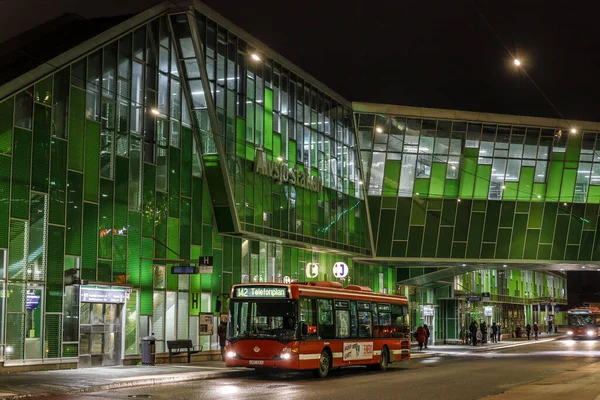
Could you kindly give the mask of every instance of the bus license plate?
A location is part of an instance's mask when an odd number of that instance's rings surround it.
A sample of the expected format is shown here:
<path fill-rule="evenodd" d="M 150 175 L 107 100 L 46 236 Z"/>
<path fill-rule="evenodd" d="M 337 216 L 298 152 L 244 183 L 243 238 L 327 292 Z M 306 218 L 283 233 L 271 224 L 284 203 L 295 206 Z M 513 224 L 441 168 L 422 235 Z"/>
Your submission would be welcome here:
<path fill-rule="evenodd" d="M 262 365 L 264 364 L 264 360 L 250 360 L 249 363 L 251 365 Z"/>

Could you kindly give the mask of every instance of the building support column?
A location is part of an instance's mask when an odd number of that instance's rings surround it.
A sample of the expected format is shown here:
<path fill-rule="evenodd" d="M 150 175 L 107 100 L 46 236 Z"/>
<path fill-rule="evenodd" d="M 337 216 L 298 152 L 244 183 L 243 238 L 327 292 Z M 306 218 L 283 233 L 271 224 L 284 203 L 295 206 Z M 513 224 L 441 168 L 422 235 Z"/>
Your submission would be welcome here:
<path fill-rule="evenodd" d="M 538 322 L 540 320 L 541 312 L 541 307 L 539 303 L 537 306 L 537 312 L 536 321 L 533 322 Z M 540 322 L 541 324 L 541 321 Z"/>

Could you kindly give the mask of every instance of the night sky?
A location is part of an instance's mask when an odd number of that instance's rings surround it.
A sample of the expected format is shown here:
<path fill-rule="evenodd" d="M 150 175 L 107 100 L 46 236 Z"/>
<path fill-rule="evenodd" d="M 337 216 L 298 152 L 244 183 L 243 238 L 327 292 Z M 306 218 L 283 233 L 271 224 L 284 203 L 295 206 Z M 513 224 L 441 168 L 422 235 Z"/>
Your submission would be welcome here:
<path fill-rule="evenodd" d="M 269 0 L 204 0 L 208 5 L 349 100 L 559 118 L 559 113 L 569 119 L 600 121 L 600 27 L 593 1 L 571 2 L 549 0 L 456 0 L 409 0 L 401 1 L 379 0 L 303 0 L 292 2 Z M 87 18 L 135 13 L 156 4 L 157 0 L 105 0 L 96 2 L 75 0 L 0 0 L 0 41 L 66 12 L 77 13 Z M 529 74 L 559 111 L 554 109 L 520 69 L 515 67 L 509 51 L 518 57 Z"/>
<path fill-rule="evenodd" d="M 596 76 L 600 66 L 600 28 L 592 2 L 571 2 L 544 0 L 497 1 L 469 0 L 347 1 L 331 0 L 284 2 L 280 0 L 206 0 L 205 3 L 350 100 L 513 114 L 560 117 L 523 73 L 512 65 L 512 59 L 505 46 L 523 61 L 523 66 L 560 112 L 568 119 L 600 120 L 600 80 Z M 99 2 L 84 2 L 77 0 L 1 0 L 0 41 L 14 33 L 66 12 L 73 12 L 88 17 L 115 15 L 138 12 L 154 4 L 157 0 L 106 0 Z M 489 21 L 489 26 L 476 9 Z"/>

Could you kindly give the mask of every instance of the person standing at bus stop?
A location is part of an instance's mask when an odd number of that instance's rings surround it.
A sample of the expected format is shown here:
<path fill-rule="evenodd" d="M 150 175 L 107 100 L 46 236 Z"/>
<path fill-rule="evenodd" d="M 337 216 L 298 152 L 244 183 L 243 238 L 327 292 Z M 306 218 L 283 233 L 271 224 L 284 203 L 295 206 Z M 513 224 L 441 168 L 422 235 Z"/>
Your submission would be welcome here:
<path fill-rule="evenodd" d="M 471 335 L 471 339 L 473 346 L 476 346 L 477 344 L 477 337 L 478 327 L 476 322 L 474 321 L 472 321 L 470 327 L 469 326 L 469 331 Z"/>
<path fill-rule="evenodd" d="M 415 337 L 418 343 L 419 348 L 419 352 L 423 350 L 423 344 L 425 343 L 427 334 L 425 329 L 423 326 L 419 326 L 416 331 L 415 333 Z"/>
<path fill-rule="evenodd" d="M 527 340 L 530 340 L 531 332 L 531 325 L 528 323 L 526 326 L 525 331 L 526 329 Z"/>
<path fill-rule="evenodd" d="M 424 347 L 427 349 L 430 336 L 430 331 L 427 325 L 428 324 L 424 324 L 424 328 L 426 333 L 426 338 L 424 343 Z"/>
<path fill-rule="evenodd" d="M 537 324 L 537 322 L 534 322 L 533 328 L 535 340 L 538 340 L 539 328 Z"/>
<path fill-rule="evenodd" d="M 224 362 L 224 351 L 226 343 L 227 329 L 227 317 L 222 315 L 221 320 L 221 321 L 218 327 L 217 331 L 219 339 L 219 343 L 221 352 L 222 359 Z"/>

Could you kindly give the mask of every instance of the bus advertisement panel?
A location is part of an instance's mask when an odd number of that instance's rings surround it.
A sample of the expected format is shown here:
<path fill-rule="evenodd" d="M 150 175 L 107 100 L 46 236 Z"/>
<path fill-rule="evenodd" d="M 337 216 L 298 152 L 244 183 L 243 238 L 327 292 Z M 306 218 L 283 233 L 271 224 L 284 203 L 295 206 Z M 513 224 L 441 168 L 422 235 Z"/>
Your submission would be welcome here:
<path fill-rule="evenodd" d="M 409 359 L 410 355 L 410 329 L 407 298 L 403 296 L 372 293 L 369 288 L 353 285 L 342 288 L 341 284 L 334 282 L 310 282 L 289 284 L 269 283 L 239 284 L 232 287 L 225 362 L 227 367 L 241 367 L 297 370 L 312 370 L 316 376 L 324 378 L 332 368 L 356 365 L 367 365 L 384 371 L 389 363 Z"/>
<path fill-rule="evenodd" d="M 567 333 L 569 337 L 583 339 L 581 338 L 597 339 L 600 335 L 600 308 L 590 307 L 581 307 L 569 310 L 568 311 L 568 329 Z"/>

